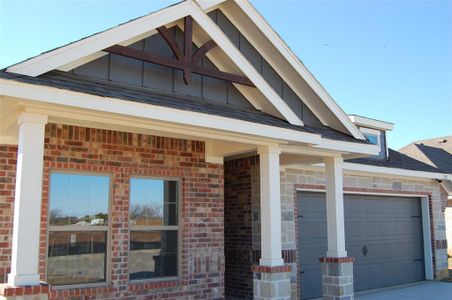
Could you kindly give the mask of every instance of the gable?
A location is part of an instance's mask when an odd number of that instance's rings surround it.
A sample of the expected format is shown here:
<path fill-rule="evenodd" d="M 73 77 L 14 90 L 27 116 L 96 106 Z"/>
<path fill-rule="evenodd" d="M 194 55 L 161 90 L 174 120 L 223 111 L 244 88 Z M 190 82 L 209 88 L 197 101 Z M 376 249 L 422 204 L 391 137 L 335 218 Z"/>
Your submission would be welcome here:
<path fill-rule="evenodd" d="M 105 55 L 105 50 L 115 46 L 128 46 L 152 35 L 159 26 L 170 24 L 180 26 L 181 19 L 190 15 L 197 24 L 196 35 L 192 35 L 196 45 L 202 45 L 209 38 L 218 46 L 214 51 L 210 51 L 207 55 L 220 71 L 225 72 L 246 78 L 253 85 L 233 83 L 234 87 L 257 109 L 296 125 L 303 125 L 301 118 L 307 119 L 311 117 L 313 125 L 319 120 L 322 124 L 360 139 L 365 139 L 357 128 L 353 125 L 340 108 L 266 22 L 254 9 L 248 1 L 218 0 L 213 1 L 201 0 L 186 0 L 150 14 L 70 44 L 42 54 L 8 68 L 8 72 L 31 76 L 38 76 L 52 70 L 60 70 L 67 71 Z M 238 50 L 231 40 L 206 13 L 218 8 L 223 12 L 262 57 L 260 71 L 253 66 L 251 57 L 248 61 L 243 52 Z M 290 100 L 290 92 L 288 86 L 301 101 Z M 284 80 L 282 87 L 278 88 L 279 76 Z M 303 109 L 303 104 L 310 109 Z"/>
<path fill-rule="evenodd" d="M 231 82 L 198 74 L 192 74 L 192 78 L 188 84 L 183 81 L 183 75 L 181 70 L 138 60 L 114 54 L 109 54 L 83 65 L 69 71 L 74 74 L 125 84 L 132 86 L 146 88 L 206 99 L 206 101 L 213 103 L 230 105 L 249 109 L 253 108 L 246 98 L 239 92 Z M 174 54 L 161 35 L 156 33 L 127 47 L 173 59 L 175 58 Z M 178 26 L 174 26 L 169 30 L 179 45 L 183 45 L 183 32 Z M 203 57 L 201 64 L 202 66 L 218 70 L 218 69 L 207 57 Z M 193 52 L 199 48 L 193 43 Z"/>
<path fill-rule="evenodd" d="M 318 118 L 295 93 L 290 87 L 278 74 L 268 62 L 254 47 L 246 38 L 231 22 L 223 13 L 220 9 L 216 9 L 208 13 L 209 17 L 214 21 L 225 34 L 244 56 L 250 61 L 253 66 L 263 77 L 275 91 L 286 103 L 305 124 L 316 126 L 322 125 L 321 121 Z"/>

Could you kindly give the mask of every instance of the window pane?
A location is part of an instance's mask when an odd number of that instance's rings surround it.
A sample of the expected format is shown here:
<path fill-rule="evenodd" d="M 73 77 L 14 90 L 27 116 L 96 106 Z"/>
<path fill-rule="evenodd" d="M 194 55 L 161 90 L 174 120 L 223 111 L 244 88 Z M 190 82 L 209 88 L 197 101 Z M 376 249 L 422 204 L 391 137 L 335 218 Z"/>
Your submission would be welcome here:
<path fill-rule="evenodd" d="M 371 143 L 377 145 L 378 143 L 378 136 L 370 134 L 366 134 L 364 135 L 367 140 Z"/>
<path fill-rule="evenodd" d="M 178 254 L 177 246 L 178 244 L 178 231 L 132 231 L 130 235 L 130 279 L 134 280 L 155 278 L 173 276 L 177 276 Z"/>
<path fill-rule="evenodd" d="M 109 177 L 105 176 L 53 173 L 51 176 L 49 221 L 51 226 L 79 225 L 82 226 L 107 225 L 108 221 L 109 185 Z"/>
<path fill-rule="evenodd" d="M 47 271 L 47 280 L 52 285 L 62 285 L 86 283 L 105 282 L 106 266 L 106 232 L 49 232 L 48 260 Z"/>
<path fill-rule="evenodd" d="M 177 216 L 178 186 L 178 182 L 153 179 L 132 178 L 130 184 L 130 221 L 132 225 L 150 226 L 173 225 L 178 225 Z"/>

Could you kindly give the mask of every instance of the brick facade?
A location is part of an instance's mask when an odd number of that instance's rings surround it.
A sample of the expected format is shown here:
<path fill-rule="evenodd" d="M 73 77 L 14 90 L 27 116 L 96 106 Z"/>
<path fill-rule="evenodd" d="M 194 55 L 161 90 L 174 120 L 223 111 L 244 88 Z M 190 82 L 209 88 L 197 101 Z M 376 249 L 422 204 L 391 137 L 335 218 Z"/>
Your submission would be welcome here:
<path fill-rule="evenodd" d="M 112 178 L 112 189 L 110 219 L 110 230 L 111 248 L 109 281 L 105 286 L 93 288 L 50 289 L 49 299 L 60 299 L 70 297 L 74 299 L 98 298 L 105 299 L 147 299 L 162 298 L 169 299 L 178 298 L 215 299 L 224 297 L 224 234 L 223 169 L 222 165 L 205 163 L 204 142 L 177 139 L 138 134 L 54 124 L 47 124 L 46 129 L 44 158 L 40 256 L 40 276 L 45 281 L 47 244 L 47 222 L 49 179 L 50 171 L 71 170 L 79 172 L 110 174 Z M 182 241 L 182 273 L 178 280 L 132 283 L 128 279 L 129 224 L 128 220 L 129 204 L 129 183 L 131 175 L 162 177 L 179 177 L 182 184 L 181 210 L 182 217 L 180 226 Z M 8 187 L 0 199 L 2 214 L 2 237 L 9 249 L 1 249 L 1 267 L 6 268 L 10 263 L 10 245 L 13 191 L 13 167 L 8 167 L 8 160 L 15 159 L 15 147 L 1 147 L 2 156 L 0 176 Z"/>
<path fill-rule="evenodd" d="M 44 160 L 40 261 L 40 277 L 45 280 L 49 172 L 57 170 L 110 174 L 112 178 L 111 238 L 110 280 L 107 285 L 95 288 L 50 289 L 49 299 L 70 297 L 74 299 L 95 298 L 109 299 L 200 298 L 210 299 L 221 298 L 225 295 L 246 298 L 253 298 L 253 274 L 250 267 L 260 261 L 260 217 L 259 156 L 254 156 L 226 161 L 224 165 L 224 177 L 222 165 L 205 163 L 204 143 L 200 142 L 105 130 L 53 124 L 46 125 Z M 182 274 L 178 280 L 135 283 L 128 281 L 128 241 L 129 237 L 128 218 L 129 183 L 131 175 L 181 178 L 182 188 Z M 344 174 L 344 190 L 380 193 L 426 195 L 430 198 L 433 260 L 436 278 L 441 278 L 447 270 L 444 213 L 444 198 L 437 183 L 386 177 L 361 176 Z M 285 263 L 291 266 L 290 284 L 292 299 L 300 294 L 297 274 L 297 208 L 296 193 L 299 188 L 324 189 L 325 185 L 324 173 L 320 170 L 284 169 L 281 173 L 282 253 Z M 0 238 L 0 280 L 5 281 L 10 265 L 15 173 L 17 146 L 2 145 L 0 149 Z"/>
<path fill-rule="evenodd" d="M 258 264 L 261 256 L 260 223 L 260 180 L 259 155 L 226 161 L 224 166 L 225 172 L 225 248 L 226 265 L 225 282 L 226 295 L 243 298 L 253 298 L 253 274 L 251 270 L 254 265 Z M 293 200 L 282 203 L 282 256 L 290 271 L 291 294 L 296 297 L 297 281 L 296 268 L 290 266 L 296 266 L 296 258 L 297 254 L 295 245 L 288 237 L 294 236 L 294 207 Z"/>
<path fill-rule="evenodd" d="M 256 258 L 253 252 L 253 225 L 252 204 L 253 186 L 252 167 L 258 165 L 258 156 L 226 161 L 224 164 L 225 200 L 225 230 L 224 234 L 225 242 L 225 284 L 227 296 L 246 298 L 253 298 L 253 279 L 251 270 L 251 266 Z"/>
<path fill-rule="evenodd" d="M 17 146 L 9 145 L 0 145 L 0 282 L 6 282 L 8 273 L 10 272 L 11 258 L 11 240 L 13 225 L 14 199 L 15 193 L 16 163 L 17 165 Z"/>

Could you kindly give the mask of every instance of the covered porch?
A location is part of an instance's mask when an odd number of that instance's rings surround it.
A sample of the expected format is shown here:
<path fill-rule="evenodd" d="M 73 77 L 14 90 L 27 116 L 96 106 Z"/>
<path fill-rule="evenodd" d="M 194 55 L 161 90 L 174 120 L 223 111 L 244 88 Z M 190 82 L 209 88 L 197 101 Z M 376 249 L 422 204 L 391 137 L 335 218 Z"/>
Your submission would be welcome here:
<path fill-rule="evenodd" d="M 12 85 L 4 84 L 6 95 L 1 98 L 1 144 L 13 148 L 17 146 L 17 160 L 14 189 L 14 207 L 10 267 L 3 296 L 10 297 L 29 293 L 40 294 L 43 299 L 83 293 L 92 288 L 105 295 L 122 297 L 134 295 L 134 291 L 144 287 L 170 293 L 189 293 L 189 285 L 210 286 L 208 298 L 221 298 L 235 294 L 233 278 L 237 272 L 251 275 L 252 281 L 252 294 L 247 295 L 256 299 L 297 298 L 297 257 L 284 249 L 284 243 L 290 243 L 285 235 L 293 229 L 285 227 L 285 219 L 297 216 L 284 201 L 285 191 L 281 191 L 280 168 L 296 163 L 325 163 L 328 231 L 328 252 L 318 253 L 323 265 L 323 281 L 325 296 L 349 296 L 353 294 L 353 260 L 345 252 L 342 182 L 343 159 L 376 153 L 375 146 L 325 138 L 321 133 L 304 132 L 260 122 L 255 122 L 109 98 L 109 104 L 100 106 L 95 103 L 106 99 L 43 87 L 33 88 L 24 84 L 19 95 Z M 104 283 L 84 286 L 47 287 L 49 187 L 50 173 L 57 171 L 105 173 L 112 175 L 112 190 L 107 242 Z M 179 216 L 180 234 L 178 272 L 174 278 L 136 283 L 129 281 L 129 180 L 131 175 L 165 178 L 179 178 L 182 183 Z M 241 212 L 233 212 L 234 202 L 243 200 L 240 192 L 234 191 L 245 177 L 239 172 L 255 172 L 254 183 L 246 183 L 253 206 L 252 219 L 231 218 L 230 208 L 237 218 Z M 235 225 L 240 232 L 249 225 L 256 232 L 247 248 L 236 247 Z M 243 255 L 250 255 L 251 265 L 245 270 L 234 269 L 234 259 L 243 260 Z M 235 171 L 244 164 L 246 169 Z"/>

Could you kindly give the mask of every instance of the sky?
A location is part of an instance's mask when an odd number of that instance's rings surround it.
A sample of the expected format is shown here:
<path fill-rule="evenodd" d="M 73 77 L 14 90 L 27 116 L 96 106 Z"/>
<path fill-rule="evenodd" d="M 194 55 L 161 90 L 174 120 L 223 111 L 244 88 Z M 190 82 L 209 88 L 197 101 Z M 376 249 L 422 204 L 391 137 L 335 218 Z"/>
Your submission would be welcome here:
<path fill-rule="evenodd" d="M 253 0 L 251 2 L 298 56 L 347 114 L 356 114 L 394 123 L 396 128 L 388 135 L 389 147 L 396 149 L 417 140 L 441 136 L 452 135 L 452 0 L 432 1 L 406 0 L 401 1 L 315 0 L 299 1 Z M 149 0 L 61 0 L 57 1 L 9 0 L 0 0 L 0 69 L 35 55 L 164 7 L 177 1 Z"/>
<path fill-rule="evenodd" d="M 62 173 L 53 173 L 50 179 L 51 183 L 50 198 L 50 211 L 58 211 L 61 216 L 75 216 L 80 218 L 87 215 L 92 216 L 101 213 L 108 214 L 110 183 L 110 177 L 106 176 L 89 175 Z"/>

